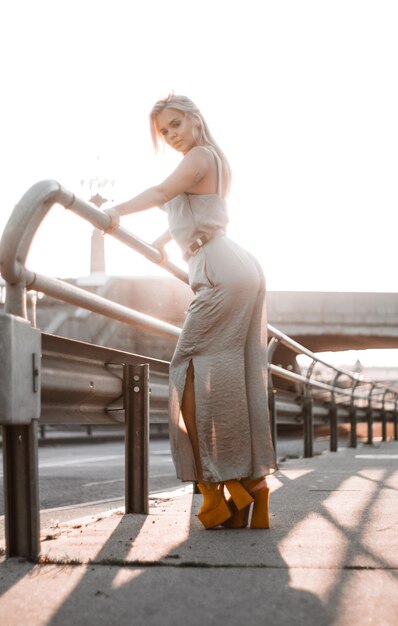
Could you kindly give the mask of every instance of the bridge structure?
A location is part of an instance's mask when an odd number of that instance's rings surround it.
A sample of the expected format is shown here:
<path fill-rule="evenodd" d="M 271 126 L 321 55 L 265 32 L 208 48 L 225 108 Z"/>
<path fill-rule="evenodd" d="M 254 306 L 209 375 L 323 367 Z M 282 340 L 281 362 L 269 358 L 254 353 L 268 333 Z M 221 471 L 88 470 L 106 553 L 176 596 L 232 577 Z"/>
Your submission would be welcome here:
<path fill-rule="evenodd" d="M 398 348 L 398 293 L 292 292 L 270 292 L 268 294 L 269 319 L 271 323 L 315 352 L 356 349 L 383 348 Z"/>
<path fill-rule="evenodd" d="M 149 367 L 160 377 L 167 376 L 168 362 L 155 356 L 112 348 L 108 322 L 99 325 L 88 323 L 91 334 L 84 342 L 57 336 L 55 332 L 60 324 L 74 322 L 86 311 L 139 330 L 140 334 L 148 331 L 175 343 L 180 332 L 174 315 L 166 321 L 134 308 L 134 296 L 127 306 L 109 298 L 109 284 L 105 283 L 101 291 L 42 275 L 27 268 L 25 264 L 30 245 L 41 222 L 54 205 L 61 205 L 105 232 L 110 225 L 110 216 L 78 197 L 55 181 L 44 181 L 33 186 L 15 207 L 0 241 L 0 270 L 6 284 L 4 310 L 0 317 L 0 422 L 3 434 L 7 556 L 25 556 L 35 561 L 40 551 L 39 530 L 37 428 L 40 423 L 76 424 L 125 423 L 126 438 L 126 512 L 148 512 L 147 449 L 150 386 L 156 403 L 161 385 L 150 379 Z M 372 443 L 374 420 L 381 422 L 382 438 L 386 441 L 388 422 L 393 426 L 393 436 L 398 441 L 398 390 L 333 366 L 278 328 L 268 324 L 269 344 L 269 405 L 273 442 L 277 448 L 277 423 L 282 415 L 303 424 L 304 456 L 313 456 L 313 427 L 316 420 L 330 425 L 330 451 L 337 451 L 339 420 L 350 424 L 350 446 L 357 446 L 357 424 L 359 420 L 367 423 L 368 443 Z M 119 226 L 111 236 L 165 268 L 182 282 L 187 295 L 187 273 L 168 260 L 164 247 L 168 237 L 161 235 L 151 245 Z M 52 333 L 44 333 L 36 327 L 35 297 L 30 299 L 30 320 L 27 306 L 30 292 L 44 294 L 48 297 L 77 307 L 72 320 L 65 318 L 65 311 L 60 310 L 48 320 Z M 274 357 L 281 346 L 295 355 L 305 354 L 311 363 L 304 374 L 275 362 Z M 163 311 L 171 309 L 174 296 L 154 291 L 152 283 L 151 294 Z M 275 379 L 288 381 L 294 388 L 289 393 L 281 391 L 275 383 Z M 328 377 L 317 377 L 317 365 L 321 365 L 329 371 Z M 105 347 L 92 343 L 100 335 L 109 346 Z"/>

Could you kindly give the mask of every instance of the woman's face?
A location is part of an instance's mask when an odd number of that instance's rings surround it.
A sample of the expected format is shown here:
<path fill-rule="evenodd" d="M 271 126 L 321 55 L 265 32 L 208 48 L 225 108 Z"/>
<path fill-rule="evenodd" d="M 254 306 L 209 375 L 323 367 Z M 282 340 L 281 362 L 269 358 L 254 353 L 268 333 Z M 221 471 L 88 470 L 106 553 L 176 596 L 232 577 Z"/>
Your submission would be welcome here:
<path fill-rule="evenodd" d="M 161 134 L 166 143 L 179 152 L 185 154 L 193 147 L 197 145 L 198 127 L 197 123 L 187 114 L 176 109 L 171 108 L 167 108 L 157 115 L 156 119 L 156 123 L 159 134 Z"/>

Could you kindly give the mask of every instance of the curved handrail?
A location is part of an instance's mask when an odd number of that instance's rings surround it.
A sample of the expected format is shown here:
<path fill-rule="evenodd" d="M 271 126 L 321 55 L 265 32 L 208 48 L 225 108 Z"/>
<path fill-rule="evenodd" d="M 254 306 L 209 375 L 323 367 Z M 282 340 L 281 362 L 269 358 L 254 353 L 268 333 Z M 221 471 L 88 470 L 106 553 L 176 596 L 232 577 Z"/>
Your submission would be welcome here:
<path fill-rule="evenodd" d="M 29 288 L 34 280 L 34 274 L 25 268 L 26 258 L 35 233 L 48 212 L 54 204 L 58 204 L 78 215 L 100 230 L 105 231 L 110 226 L 111 218 L 104 212 L 99 210 L 90 203 L 78 198 L 56 181 L 52 180 L 37 182 L 27 191 L 15 207 L 6 225 L 0 243 L 0 272 L 6 281 L 11 285 L 21 282 Z M 162 266 L 175 276 L 184 282 L 188 282 L 187 273 L 166 258 L 163 250 L 145 242 L 120 226 L 110 234 L 115 238 L 141 254 L 151 261 Z"/>
<path fill-rule="evenodd" d="M 34 185 L 27 191 L 15 207 L 5 227 L 0 243 L 0 271 L 5 280 L 10 284 L 24 281 L 26 277 L 25 261 L 31 244 L 38 228 L 53 204 L 58 203 L 66 207 L 72 201 L 73 195 L 55 181 L 49 180 Z"/>
<path fill-rule="evenodd" d="M 9 285 L 19 284 L 29 289 L 35 289 L 54 297 L 98 313 L 102 313 L 125 323 L 149 329 L 168 337 L 177 338 L 180 332 L 179 328 L 163 321 L 100 297 L 63 281 L 38 274 L 26 269 L 25 264 L 29 249 L 38 228 L 53 205 L 58 204 L 82 217 L 96 228 L 105 231 L 110 227 L 111 217 L 88 202 L 78 198 L 71 192 L 54 180 L 47 180 L 36 183 L 24 195 L 15 207 L 6 225 L 0 243 L 0 273 Z M 275 342 L 280 342 L 297 354 L 307 355 L 312 361 L 306 376 L 289 371 L 272 364 L 269 367 L 271 373 L 297 383 L 306 385 L 344 397 L 366 399 L 371 403 L 373 391 L 384 393 L 381 405 L 385 404 L 387 392 L 393 396 L 391 402 L 398 406 L 398 390 L 373 381 L 367 381 L 357 374 L 334 366 L 318 356 L 310 350 L 268 323 L 268 332 Z M 120 226 L 109 234 L 144 256 L 153 263 L 158 264 L 183 282 L 188 283 L 188 276 L 186 272 L 168 260 L 164 247 L 169 238 L 166 234 L 159 236 L 152 245 L 145 242 Z M 327 383 L 311 378 L 316 364 L 321 364 L 335 372 L 334 384 Z M 347 377 L 351 382 L 351 386 L 346 389 L 336 384 L 341 376 Z M 371 392 L 366 396 L 358 392 L 365 386 L 370 386 Z"/>

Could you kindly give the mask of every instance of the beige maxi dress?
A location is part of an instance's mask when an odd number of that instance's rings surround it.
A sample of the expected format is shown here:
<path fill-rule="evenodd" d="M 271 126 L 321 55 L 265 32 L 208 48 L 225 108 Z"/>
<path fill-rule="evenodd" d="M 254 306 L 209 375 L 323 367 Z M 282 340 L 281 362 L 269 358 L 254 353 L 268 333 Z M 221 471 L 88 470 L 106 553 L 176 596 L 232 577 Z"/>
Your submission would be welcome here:
<path fill-rule="evenodd" d="M 195 295 L 192 301 L 170 365 L 169 429 L 171 450 L 178 478 L 185 482 L 197 480 L 193 452 L 180 410 L 189 362 L 193 363 L 197 429 L 204 481 L 218 482 L 246 477 L 255 478 L 268 474 L 277 469 L 270 431 L 267 394 L 267 326 L 265 304 L 265 283 L 263 273 L 257 259 L 225 235 L 228 221 L 226 202 L 221 196 L 221 162 L 214 151 L 218 172 L 218 189 L 216 194 L 181 194 L 162 207 L 167 212 L 170 232 L 184 253 L 196 238 L 206 234 L 214 237 L 189 259 L 189 283 Z"/>

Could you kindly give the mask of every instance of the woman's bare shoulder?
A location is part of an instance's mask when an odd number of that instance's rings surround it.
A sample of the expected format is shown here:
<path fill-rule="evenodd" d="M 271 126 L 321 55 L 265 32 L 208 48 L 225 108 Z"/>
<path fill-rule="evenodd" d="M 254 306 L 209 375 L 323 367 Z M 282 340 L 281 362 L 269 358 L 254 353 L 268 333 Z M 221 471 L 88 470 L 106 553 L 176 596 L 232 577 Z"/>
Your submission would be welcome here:
<path fill-rule="evenodd" d="M 210 149 L 205 146 L 201 146 L 200 145 L 192 147 L 184 156 L 185 160 L 188 156 L 191 159 L 206 159 L 206 162 L 207 161 L 212 158 L 212 154 Z"/>

